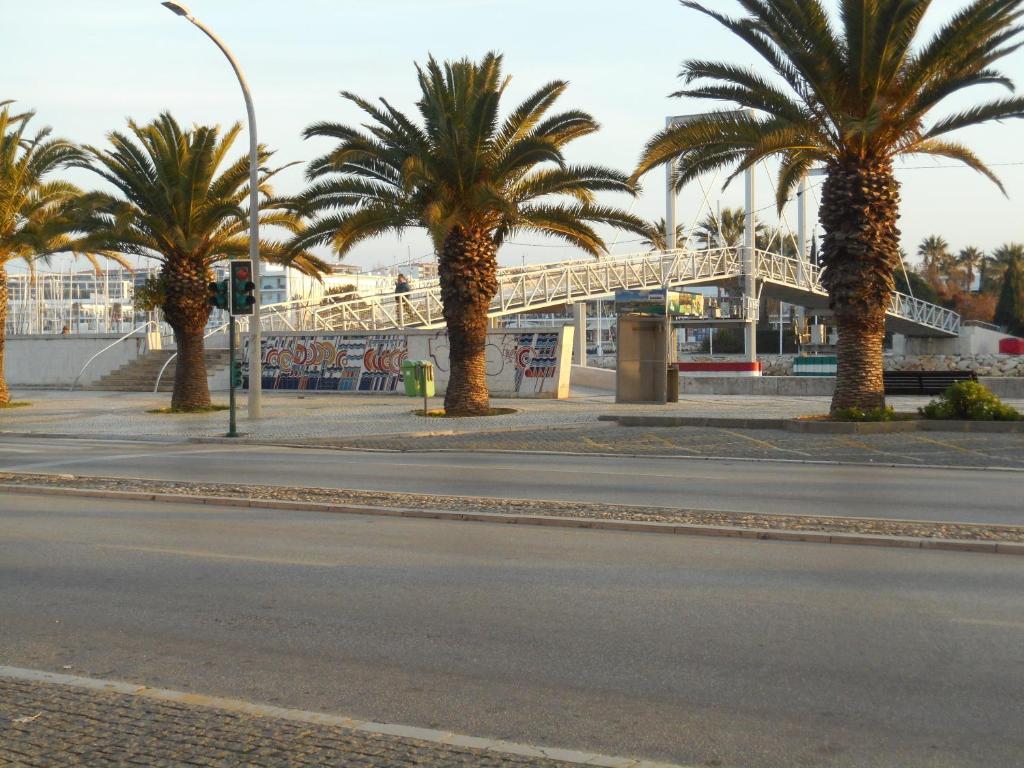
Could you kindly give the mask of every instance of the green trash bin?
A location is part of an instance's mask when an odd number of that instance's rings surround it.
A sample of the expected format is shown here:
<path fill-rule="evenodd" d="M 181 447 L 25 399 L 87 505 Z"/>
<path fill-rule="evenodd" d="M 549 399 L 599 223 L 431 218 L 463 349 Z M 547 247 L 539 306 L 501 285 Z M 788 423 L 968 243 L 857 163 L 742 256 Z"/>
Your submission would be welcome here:
<path fill-rule="evenodd" d="M 420 388 L 421 378 L 417 374 L 417 369 L 418 361 L 408 360 L 404 360 L 401 365 L 401 374 L 404 385 L 405 395 L 412 397 L 423 396 Z"/>
<path fill-rule="evenodd" d="M 418 384 L 420 396 L 427 398 L 435 396 L 435 389 L 434 370 L 432 362 L 428 360 L 416 361 L 416 376 Z"/>

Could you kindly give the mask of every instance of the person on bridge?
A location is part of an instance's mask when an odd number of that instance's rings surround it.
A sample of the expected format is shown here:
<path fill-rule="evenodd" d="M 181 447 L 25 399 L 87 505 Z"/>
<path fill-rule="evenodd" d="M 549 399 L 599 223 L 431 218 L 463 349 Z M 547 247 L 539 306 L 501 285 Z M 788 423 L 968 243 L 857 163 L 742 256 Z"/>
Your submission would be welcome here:
<path fill-rule="evenodd" d="M 403 273 L 399 273 L 395 282 L 395 287 L 396 301 L 398 312 L 398 323 L 399 327 L 404 327 L 404 317 L 403 319 L 405 297 L 402 295 L 410 292 L 411 287 L 407 277 Z"/>

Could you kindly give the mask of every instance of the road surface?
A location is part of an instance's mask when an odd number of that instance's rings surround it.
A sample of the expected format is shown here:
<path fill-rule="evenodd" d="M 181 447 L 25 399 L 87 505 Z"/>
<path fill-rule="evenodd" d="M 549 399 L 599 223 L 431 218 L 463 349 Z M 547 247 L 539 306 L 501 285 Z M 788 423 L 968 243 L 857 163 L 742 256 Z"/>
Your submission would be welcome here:
<path fill-rule="evenodd" d="M 726 768 L 854 767 L 957 768 L 1019 765 L 1024 759 L 1024 654 L 1024 569 L 1019 557 L 725 540 L 135 502 L 0 495 L 0 663 L 160 686 L 520 741 Z M 212 457 L 190 458 L 196 468 Z"/>
<path fill-rule="evenodd" d="M 198 444 L 0 437 L 0 470 L 179 480 L 271 484 L 439 494 L 582 501 L 768 513 L 881 517 L 921 520 L 946 520 L 1024 525 L 1024 505 L 1020 503 L 1021 472 L 887 467 L 617 457 L 468 453 L 390 453 Z"/>

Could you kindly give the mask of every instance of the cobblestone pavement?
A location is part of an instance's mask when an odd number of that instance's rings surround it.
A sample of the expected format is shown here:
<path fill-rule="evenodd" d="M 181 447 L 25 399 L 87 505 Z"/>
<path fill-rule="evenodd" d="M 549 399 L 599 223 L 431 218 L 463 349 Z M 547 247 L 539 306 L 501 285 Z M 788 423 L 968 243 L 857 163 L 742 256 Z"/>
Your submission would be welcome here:
<path fill-rule="evenodd" d="M 789 515 L 591 503 L 426 494 L 222 483 L 203 483 L 94 477 L 73 477 L 24 473 L 0 473 L 0 490 L 6 486 L 39 486 L 90 490 L 238 499 L 253 501 L 269 500 L 355 507 L 383 507 L 393 509 L 433 510 L 449 513 L 482 513 L 504 515 L 559 517 L 592 520 L 641 522 L 754 529 L 866 534 L 920 538 L 978 541 L 1024 542 L 1024 526 L 961 522 L 924 522 L 820 515 Z"/>
<path fill-rule="evenodd" d="M 906 433 L 850 435 L 808 435 L 778 430 L 760 430 L 695 427 L 622 427 L 611 422 L 537 431 L 516 431 L 433 436 L 373 437 L 316 441 L 320 445 L 358 449 L 475 451 L 482 450 L 517 450 L 648 456 L 658 455 L 697 458 L 732 458 L 891 464 L 925 466 L 1024 468 L 1024 434 L 944 433 Z"/>
<path fill-rule="evenodd" d="M 556 768 L 572 765 L 559 761 L 486 751 L 268 717 L 258 717 L 221 710 L 116 693 L 100 692 L 66 686 L 0 678 L 0 765 L 12 768 L 142 766 L 149 768 L 282 767 L 456 766 Z"/>
<path fill-rule="evenodd" d="M 312 439 L 430 432 L 452 434 L 502 430 L 525 430 L 534 434 L 540 428 L 593 424 L 601 414 L 655 414 L 736 417 L 793 417 L 827 413 L 830 399 L 823 397 L 767 397 L 713 396 L 685 397 L 682 403 L 664 406 L 617 405 L 608 393 L 577 390 L 569 400 L 494 400 L 495 406 L 516 408 L 516 413 L 503 416 L 462 419 L 427 419 L 412 414 L 419 401 L 387 395 L 346 395 L 268 391 L 264 396 L 265 418 L 251 423 L 240 410 L 240 431 L 256 439 Z M 151 414 L 145 411 L 168 406 L 169 398 L 166 394 L 40 391 L 23 390 L 14 392 L 15 399 L 31 401 L 31 407 L 0 411 L 0 431 L 117 436 L 188 437 L 210 437 L 224 435 L 227 423 L 226 412 L 190 415 Z M 900 410 L 913 411 L 928 398 L 900 398 L 892 403 Z M 224 393 L 217 393 L 214 401 L 227 401 Z"/>

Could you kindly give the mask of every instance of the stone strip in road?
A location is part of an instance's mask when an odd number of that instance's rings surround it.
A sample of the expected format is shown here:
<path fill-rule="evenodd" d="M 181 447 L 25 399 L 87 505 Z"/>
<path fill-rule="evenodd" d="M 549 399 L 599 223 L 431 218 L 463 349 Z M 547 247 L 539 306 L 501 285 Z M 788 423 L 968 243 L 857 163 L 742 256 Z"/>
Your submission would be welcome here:
<path fill-rule="evenodd" d="M 1024 471 L 1024 435 L 980 432 L 948 433 L 838 434 L 807 435 L 779 429 L 749 429 L 739 425 L 750 423 L 738 418 L 735 427 L 695 426 L 627 427 L 611 421 L 541 430 L 508 432 L 482 432 L 440 435 L 382 435 L 365 437 L 343 436 L 313 440 L 274 440 L 254 441 L 280 446 L 330 448 L 365 451 L 426 452 L 517 452 L 573 455 L 649 457 L 707 460 L 763 460 L 820 464 L 840 464 Z M 202 438 L 200 442 L 221 442 L 224 438 Z"/>
<path fill-rule="evenodd" d="M 752 539 L 877 546 L 1024 555 L 1024 526 L 988 524 L 732 512 L 571 502 L 307 488 L 16 473 L 0 473 L 0 492 L 249 507 L 254 508 L 580 528 L 666 534 L 748 538 Z"/>
<path fill-rule="evenodd" d="M 480 766 L 484 768 L 566 768 L 577 765 L 611 768 L 683 768 L 661 763 L 460 735 L 442 731 L 366 721 L 341 716 L 283 708 L 120 682 L 0 666 L 0 765 L 16 768 L 41 768 L 45 766 L 86 766 L 90 768 L 136 765 L 158 768 L 308 766 Z"/>

